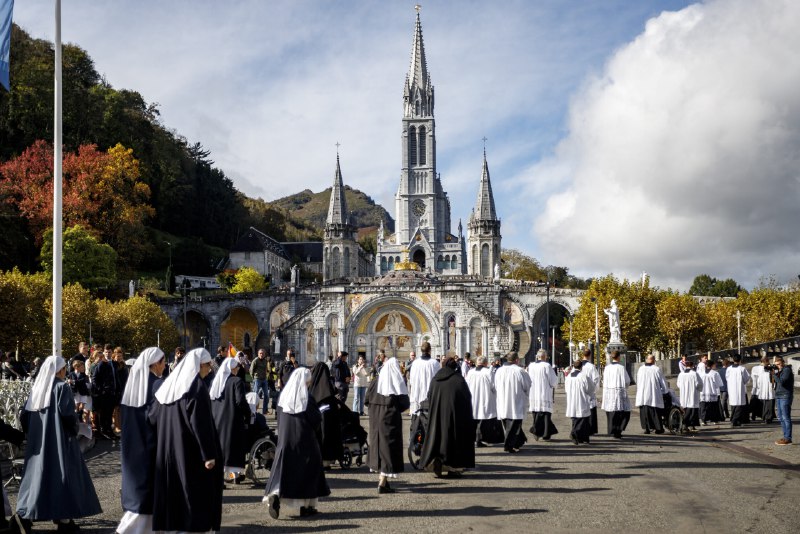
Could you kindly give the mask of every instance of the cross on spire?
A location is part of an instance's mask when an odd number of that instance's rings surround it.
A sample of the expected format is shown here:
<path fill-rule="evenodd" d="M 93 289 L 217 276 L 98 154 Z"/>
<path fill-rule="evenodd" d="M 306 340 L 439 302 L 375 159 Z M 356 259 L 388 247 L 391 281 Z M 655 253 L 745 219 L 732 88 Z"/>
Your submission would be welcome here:
<path fill-rule="evenodd" d="M 337 152 L 337 156 L 339 152 L 339 147 L 342 145 L 337 141 L 335 144 Z"/>
<path fill-rule="evenodd" d="M 417 13 L 419 13 L 422 7 L 420 4 L 416 4 L 414 7 L 415 11 L 416 9 Z"/>

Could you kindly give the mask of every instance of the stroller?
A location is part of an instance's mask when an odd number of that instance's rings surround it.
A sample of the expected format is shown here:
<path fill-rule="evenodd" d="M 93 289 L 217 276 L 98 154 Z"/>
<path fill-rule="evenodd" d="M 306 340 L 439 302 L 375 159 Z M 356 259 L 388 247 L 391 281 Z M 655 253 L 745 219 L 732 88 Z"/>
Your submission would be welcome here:
<path fill-rule="evenodd" d="M 408 459 L 413 469 L 420 470 L 420 458 L 428 425 L 428 408 L 427 401 L 420 406 L 419 411 L 412 416 L 410 431 L 410 441 L 408 449 Z"/>
<path fill-rule="evenodd" d="M 258 395 L 250 391 L 246 396 L 251 412 L 250 424 L 248 428 L 248 441 L 251 445 L 246 457 L 245 474 L 255 485 L 265 485 L 269 477 L 272 465 L 275 458 L 276 450 L 277 436 L 274 431 L 270 429 L 263 414 L 257 413 Z"/>
<path fill-rule="evenodd" d="M 342 456 L 339 460 L 340 467 L 344 469 L 349 468 L 355 459 L 356 466 L 361 466 L 364 458 L 368 451 L 367 440 L 367 433 L 360 424 L 359 415 L 351 410 L 343 403 L 339 401 L 339 410 L 343 450 Z"/>

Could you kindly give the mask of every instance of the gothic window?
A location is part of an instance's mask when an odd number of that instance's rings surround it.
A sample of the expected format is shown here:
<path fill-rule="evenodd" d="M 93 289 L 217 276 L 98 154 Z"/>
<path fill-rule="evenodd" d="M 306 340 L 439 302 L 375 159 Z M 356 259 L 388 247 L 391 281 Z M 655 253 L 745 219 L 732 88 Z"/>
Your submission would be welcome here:
<path fill-rule="evenodd" d="M 444 268 L 444 261 L 442 256 L 440 255 L 437 260 L 437 270 L 440 270 Z"/>
<path fill-rule="evenodd" d="M 341 267 L 341 253 L 338 247 L 334 247 L 331 252 L 331 261 L 330 278 L 337 278 L 342 276 Z"/>
<path fill-rule="evenodd" d="M 426 129 L 423 125 L 418 129 L 419 135 L 419 141 L 418 145 L 419 149 L 419 165 L 426 165 Z"/>
<path fill-rule="evenodd" d="M 400 257 L 398 256 L 396 257 L 395 258 L 395 262 L 398 263 L 400 262 Z"/>
<path fill-rule="evenodd" d="M 416 116 L 420 116 L 420 102 L 418 99 L 415 103 L 415 112 Z"/>
<path fill-rule="evenodd" d="M 491 272 L 490 257 L 490 250 L 488 244 L 483 244 L 481 248 L 481 261 L 480 265 L 481 271 L 481 275 L 485 276 L 489 276 Z"/>
<path fill-rule="evenodd" d="M 382 257 L 381 260 L 381 272 L 386 272 L 387 270 L 387 261 L 386 257 Z"/>
<path fill-rule="evenodd" d="M 417 162 L 417 132 L 415 127 L 411 127 L 408 134 L 409 148 L 409 167 L 416 166 Z"/>
<path fill-rule="evenodd" d="M 457 269 L 458 267 L 456 256 L 453 256 L 451 262 L 451 266 L 450 264 L 451 269 Z"/>
<path fill-rule="evenodd" d="M 343 275 L 346 276 L 350 276 L 350 252 L 349 248 L 345 248 L 343 256 L 344 260 L 344 264 Z"/>
<path fill-rule="evenodd" d="M 477 245 L 473 245 L 472 250 L 472 274 L 480 274 L 480 262 Z"/>
<path fill-rule="evenodd" d="M 393 257 L 389 257 L 387 267 L 388 270 L 390 271 L 394 270 L 394 259 Z"/>

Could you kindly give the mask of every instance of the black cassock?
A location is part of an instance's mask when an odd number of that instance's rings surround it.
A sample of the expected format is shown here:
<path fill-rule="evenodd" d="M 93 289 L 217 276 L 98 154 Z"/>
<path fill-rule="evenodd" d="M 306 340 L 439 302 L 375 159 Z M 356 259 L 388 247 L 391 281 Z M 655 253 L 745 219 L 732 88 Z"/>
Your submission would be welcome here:
<path fill-rule="evenodd" d="M 377 393 L 377 387 L 378 379 L 373 379 L 368 388 L 365 404 L 369 407 L 369 444 L 368 465 L 371 470 L 378 473 L 393 474 L 404 472 L 404 451 L 405 445 L 402 434 L 402 412 L 409 408 L 410 402 L 408 395 L 393 395 L 387 396 Z"/>
<path fill-rule="evenodd" d="M 208 390 L 198 374 L 183 398 L 164 406 L 156 398 L 149 412 L 149 420 L 156 425 L 158 441 L 155 466 L 153 524 L 154 530 L 202 532 L 220 529 L 223 481 L 221 460 Z M 209 470 L 205 468 L 204 462 L 211 459 L 217 460 L 215 467 Z"/>
<path fill-rule="evenodd" d="M 286 415 L 279 406 L 277 416 L 280 429 L 275 457 L 266 489 L 265 496 L 277 490 L 280 498 L 297 499 L 312 499 L 330 495 L 330 490 L 325 478 L 317 433 L 323 419 L 314 399 L 310 394 L 305 412 Z"/>
<path fill-rule="evenodd" d="M 328 405 L 329 409 L 322 414 L 321 435 L 321 452 L 323 460 L 333 462 L 337 461 L 343 457 L 343 449 L 341 425 L 341 417 L 339 407 L 339 401 L 335 396 L 335 391 L 331 384 L 330 371 L 325 363 L 317 362 L 312 370 L 312 382 L 309 388 L 309 395 L 313 397 L 316 402 L 317 406 Z"/>
<path fill-rule="evenodd" d="M 248 451 L 247 432 L 251 412 L 246 397 L 246 386 L 243 379 L 235 375 L 230 375 L 226 381 L 222 395 L 217 399 L 212 401 L 212 410 L 222 456 L 223 466 L 244 468 L 246 455 Z"/>
<path fill-rule="evenodd" d="M 471 393 L 461 373 L 444 366 L 436 374 L 431 382 L 427 400 L 429 407 L 428 427 L 420 457 L 420 465 L 427 466 L 438 456 L 444 465 L 455 468 L 470 468 L 475 466 L 475 447 L 476 423 L 473 418 Z"/>
<path fill-rule="evenodd" d="M 122 478 L 121 498 L 123 510 L 141 514 L 153 514 L 153 503 L 154 473 L 157 443 L 155 429 L 148 419 L 147 414 L 154 400 L 155 393 L 163 380 L 152 373 L 148 373 L 148 391 L 146 403 L 138 408 L 124 405 L 120 406 L 122 422 L 121 456 Z"/>

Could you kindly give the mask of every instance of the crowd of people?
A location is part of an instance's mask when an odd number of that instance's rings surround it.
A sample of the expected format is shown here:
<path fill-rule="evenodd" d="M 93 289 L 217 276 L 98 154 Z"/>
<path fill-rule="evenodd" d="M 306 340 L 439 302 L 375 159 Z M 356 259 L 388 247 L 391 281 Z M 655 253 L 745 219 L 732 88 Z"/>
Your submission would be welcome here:
<path fill-rule="evenodd" d="M 380 351 L 369 368 L 363 355 L 351 368 L 346 351 L 311 368 L 299 365 L 291 348 L 277 365 L 260 349 L 254 359 L 245 351 L 232 355 L 221 346 L 214 358 L 206 349 L 176 349 L 170 365 L 163 350 L 152 346 L 126 365 L 121 348 L 81 346 L 70 362 L 53 355 L 37 364 L 34 385 L 20 418 L 27 438 L 24 475 L 10 528 L 14 532 L 30 532 L 34 521 L 54 521 L 59 532 L 79 532 L 75 519 L 100 513 L 100 504 L 78 443 L 82 425 L 103 439 L 121 440 L 122 502 L 124 513 L 117 528 L 118 534 L 219 531 L 224 484 L 242 478 L 249 446 L 248 429 L 257 422 L 258 403 L 263 415 L 275 411 L 278 439 L 263 499 L 269 517 L 279 518 L 283 507 L 298 509 L 301 517 L 317 515 L 318 499 L 331 494 L 324 472 L 343 454 L 342 421 L 369 412 L 368 467 L 378 476 L 378 494 L 395 493 L 391 484 L 404 470 L 404 453 L 410 442 L 403 438 L 403 412 L 411 413 L 411 440 L 423 435 L 418 464 L 438 477 L 458 477 L 475 465 L 475 448 L 502 443 L 504 452 L 517 454 L 528 440 L 522 423 L 531 412 L 533 440 L 550 441 L 558 432 L 552 418 L 558 376 L 543 349 L 525 369 L 514 352 L 489 364 L 488 358 L 432 357 L 430 344 L 425 341 L 404 365 Z M 631 378 L 616 351 L 602 370 L 602 408 L 606 413 L 607 434 L 621 440 L 635 404 L 644 433 L 663 434 L 666 410 L 677 405 L 682 411 L 681 432 L 691 432 L 701 425 L 716 425 L 728 417 L 734 427 L 757 418 L 769 424 L 776 409 L 785 436 L 776 444 L 791 444 L 792 371 L 780 357 L 760 362 L 750 374 L 736 355 L 730 362 L 682 361 L 675 394 L 651 355 L 637 372 L 635 401 L 627 396 Z M 599 431 L 597 410 L 601 376 L 588 349 L 565 371 L 565 413 L 571 423 L 569 438 L 576 445 L 588 444 Z M 0 424 L 0 438 L 19 443 L 24 438 L 12 428 Z M 351 384 L 354 388 L 352 411 L 346 405 Z M 746 385 L 753 382 L 749 400 Z"/>

